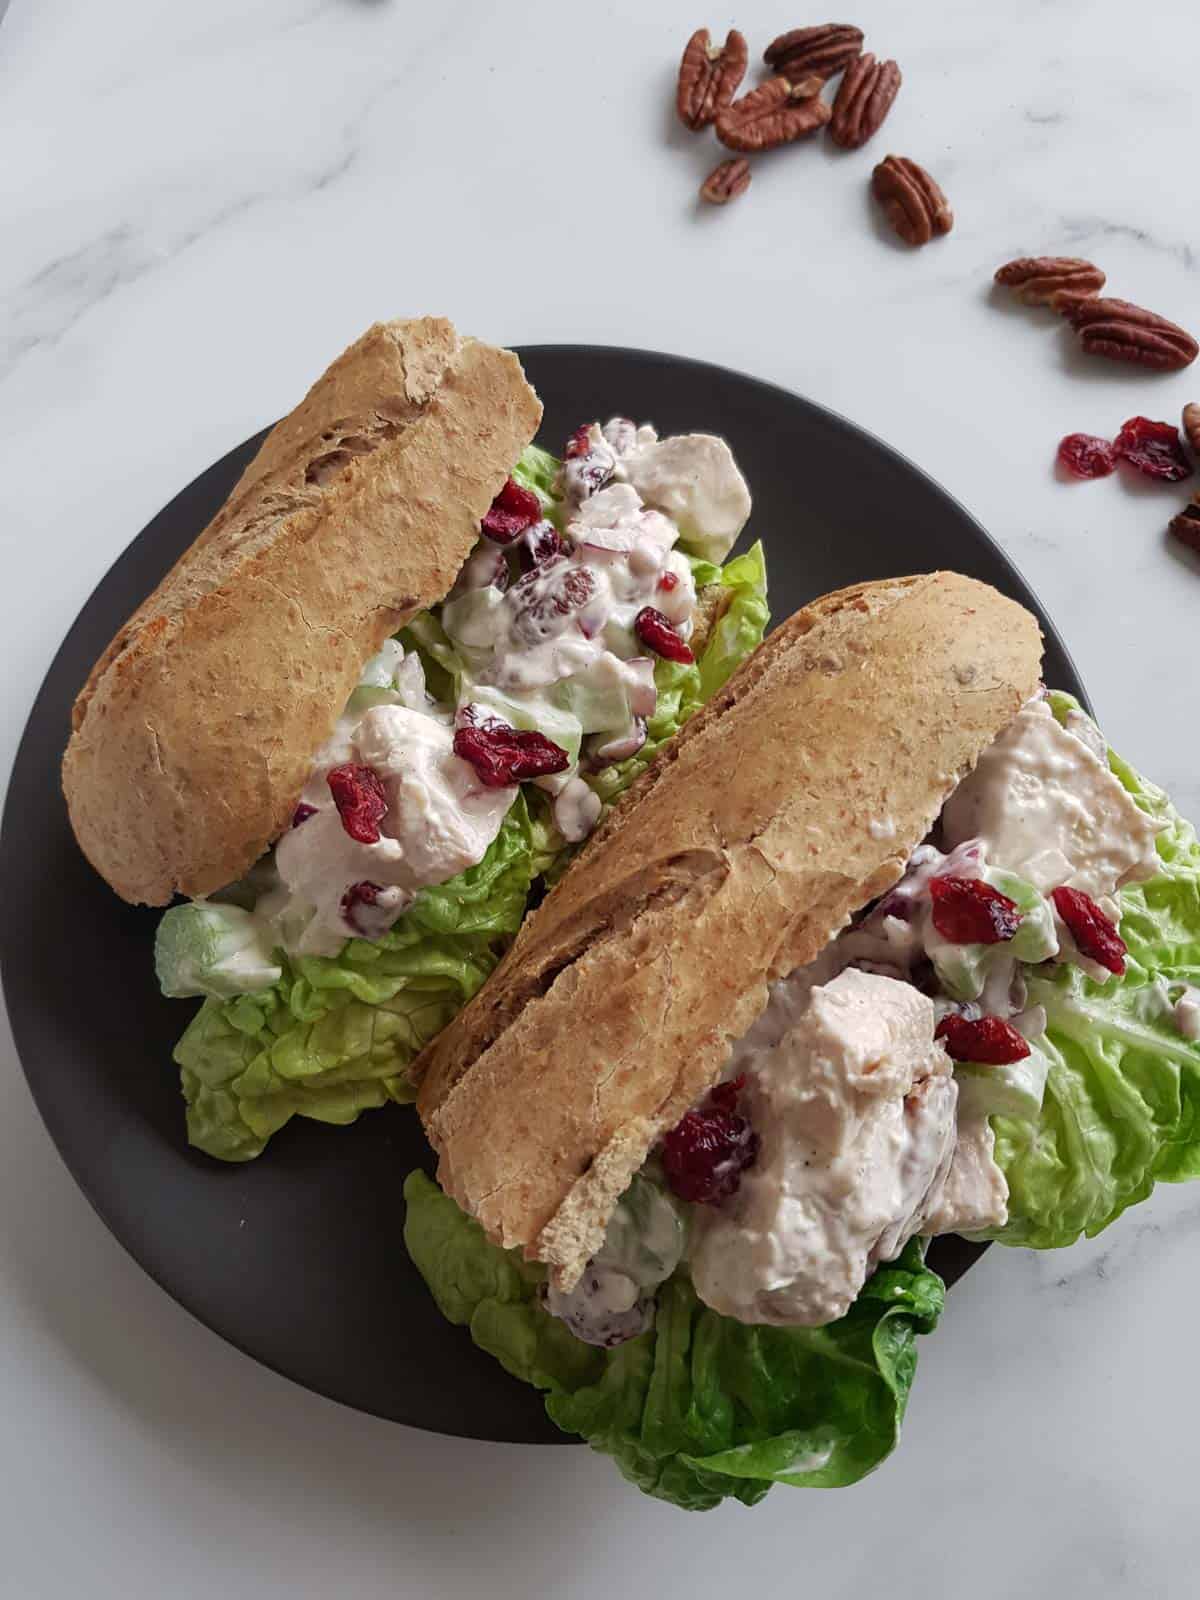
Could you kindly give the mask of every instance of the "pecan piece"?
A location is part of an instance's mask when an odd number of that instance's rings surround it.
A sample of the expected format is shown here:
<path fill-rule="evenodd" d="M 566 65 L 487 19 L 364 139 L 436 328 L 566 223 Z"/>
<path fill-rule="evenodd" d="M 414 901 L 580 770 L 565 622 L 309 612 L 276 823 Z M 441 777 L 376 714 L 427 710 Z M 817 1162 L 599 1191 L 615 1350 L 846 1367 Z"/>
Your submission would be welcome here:
<path fill-rule="evenodd" d="M 791 30 L 777 37 L 766 49 L 763 58 L 767 66 L 793 83 L 815 74 L 825 80 L 841 71 L 860 54 L 864 38 L 862 30 L 851 25 L 830 23 Z"/>
<path fill-rule="evenodd" d="M 712 204 L 723 205 L 734 199 L 747 189 L 751 180 L 750 164 L 744 157 L 729 158 L 720 163 L 703 182 L 699 192 L 702 199 Z"/>
<path fill-rule="evenodd" d="M 868 52 L 859 56 L 847 67 L 833 104 L 829 133 L 835 144 L 845 149 L 859 149 L 878 131 L 889 111 L 901 84 L 902 76 L 896 61 L 878 62 L 873 54 Z"/>
<path fill-rule="evenodd" d="M 872 191 L 883 207 L 894 229 L 903 240 L 913 246 L 925 245 L 936 234 L 947 234 L 953 226 L 953 213 L 942 190 L 928 172 L 911 159 L 889 155 L 872 171 Z"/>
<path fill-rule="evenodd" d="M 817 92 L 821 84 L 810 79 L 793 86 L 784 76 L 770 79 L 723 110 L 718 116 L 716 124 L 717 137 L 728 148 L 741 152 L 752 152 L 773 149 L 813 132 L 830 120 L 830 109 Z"/>
<path fill-rule="evenodd" d="M 997 269 L 993 280 L 999 285 L 1011 288 L 1018 299 L 1028 304 L 1054 305 L 1056 309 L 1062 309 L 1068 296 L 1084 298 L 1098 293 L 1106 281 L 1105 273 L 1089 261 L 1079 258 L 1057 257 L 1016 258 Z M 1062 300 L 1055 301 L 1055 296 L 1064 296 Z"/>
<path fill-rule="evenodd" d="M 723 46 L 713 45 L 707 28 L 700 28 L 691 36 L 684 50 L 680 66 L 676 98 L 676 108 L 681 121 L 691 130 L 698 131 L 714 121 L 721 110 L 731 102 L 745 74 L 748 62 L 748 48 L 744 36 L 736 29 L 730 29 Z"/>
<path fill-rule="evenodd" d="M 1079 334 L 1081 345 L 1086 352 L 1116 360 L 1131 362 L 1159 371 L 1179 370 L 1193 362 L 1200 350 L 1195 339 L 1184 329 L 1157 314 L 1120 299 L 1063 295 L 1053 307 L 1064 314 Z"/>
<path fill-rule="evenodd" d="M 1200 555 L 1200 490 L 1192 496 L 1182 512 L 1176 515 L 1169 524 L 1169 531 L 1187 547 Z"/>
<path fill-rule="evenodd" d="M 1184 406 L 1182 416 L 1182 425 L 1184 434 L 1193 452 L 1200 456 L 1200 403 L 1190 403 Z"/>

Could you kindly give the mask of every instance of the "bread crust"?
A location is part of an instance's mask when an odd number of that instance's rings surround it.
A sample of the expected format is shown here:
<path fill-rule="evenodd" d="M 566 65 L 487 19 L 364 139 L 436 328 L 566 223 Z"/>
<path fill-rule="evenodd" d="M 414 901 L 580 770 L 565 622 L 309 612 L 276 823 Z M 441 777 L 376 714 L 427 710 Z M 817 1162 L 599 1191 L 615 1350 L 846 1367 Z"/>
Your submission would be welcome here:
<path fill-rule="evenodd" d="M 767 1003 L 767 983 L 812 960 L 858 909 L 895 883 L 950 792 L 1038 685 L 1042 642 L 1035 618 L 991 588 L 956 574 L 938 573 L 852 587 L 819 600 L 787 620 L 660 755 L 609 816 L 561 882 L 524 925 L 511 951 L 479 993 L 418 1059 L 419 1111 L 439 1158 L 438 1181 L 499 1243 L 551 1264 L 557 1282 L 569 1289 L 599 1245 L 614 1205 L 656 1140 L 718 1079 L 729 1048 Z"/>
<path fill-rule="evenodd" d="M 367 659 L 417 612 L 443 598 L 478 536 L 479 521 L 539 424 L 542 409 L 514 354 L 459 336 L 447 320 L 426 318 L 375 325 L 333 363 L 297 408 L 271 431 L 223 508 L 111 642 L 77 698 L 62 778 L 71 821 L 84 853 L 123 899 L 165 905 L 176 892 L 204 895 L 241 876 L 288 824 L 317 749 L 329 735 Z"/>

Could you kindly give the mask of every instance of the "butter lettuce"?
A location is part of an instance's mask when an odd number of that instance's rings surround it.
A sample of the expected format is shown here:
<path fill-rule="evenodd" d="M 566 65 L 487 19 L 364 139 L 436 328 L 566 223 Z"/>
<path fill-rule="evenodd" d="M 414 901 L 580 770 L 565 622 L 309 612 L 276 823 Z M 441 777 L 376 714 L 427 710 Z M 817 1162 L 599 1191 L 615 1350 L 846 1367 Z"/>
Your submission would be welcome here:
<path fill-rule="evenodd" d="M 1167 824 L 1157 841 L 1160 869 L 1155 878 L 1119 891 L 1120 931 L 1129 948 L 1125 976 L 1098 985 L 1073 966 L 1035 970 L 1029 982 L 1029 1002 L 1045 1006 L 1049 1025 L 1041 1047 L 1050 1062 L 1041 1116 L 1033 1123 L 995 1116 L 996 1156 L 1010 1184 L 1009 1223 L 989 1236 L 1005 1243 L 1043 1248 L 1069 1245 L 1082 1234 L 1094 1236 L 1161 1182 L 1200 1177 L 1200 1044 L 1182 1037 L 1171 1016 L 1171 989 L 1185 984 L 1200 985 L 1200 842 L 1163 792 L 1109 750 L 1109 767 L 1140 809 Z M 1050 704 L 1061 722 L 1077 704 L 1069 695 L 1051 694 Z"/>
<path fill-rule="evenodd" d="M 266 991 L 205 1001 L 174 1051 L 186 1102 L 189 1142 L 206 1153 L 228 1161 L 258 1156 L 271 1135 L 297 1114 L 327 1123 L 348 1124 L 366 1109 L 413 1098 L 405 1071 L 419 1050 L 450 1020 L 481 985 L 523 918 L 532 879 L 535 838 L 523 797 L 518 797 L 482 862 L 447 882 L 422 891 L 408 912 L 379 941 L 349 940 L 336 958 L 277 955 L 283 975 Z"/>
<path fill-rule="evenodd" d="M 679 1271 L 661 1290 L 654 1328 L 611 1351 L 578 1342 L 539 1302 L 542 1269 L 490 1244 L 479 1227 L 423 1173 L 414 1171 L 405 1182 L 405 1244 L 443 1313 L 516 1377 L 542 1390 L 552 1421 L 613 1457 L 623 1474 L 645 1492 L 686 1509 L 709 1509 L 728 1496 L 753 1505 L 776 1483 L 830 1488 L 855 1482 L 875 1468 L 895 1446 L 915 1373 L 917 1334 L 933 1331 L 943 1306 L 942 1281 L 924 1266 L 919 1242 L 912 1241 L 898 1260 L 875 1271 L 847 1316 L 820 1329 L 751 1327 L 718 1315 L 699 1302 L 685 1273 Z"/>
<path fill-rule="evenodd" d="M 556 511 L 559 502 L 556 490 L 556 483 L 561 461 L 549 452 L 531 443 L 526 447 L 511 475 L 518 484 L 536 493 L 545 513 Z"/>

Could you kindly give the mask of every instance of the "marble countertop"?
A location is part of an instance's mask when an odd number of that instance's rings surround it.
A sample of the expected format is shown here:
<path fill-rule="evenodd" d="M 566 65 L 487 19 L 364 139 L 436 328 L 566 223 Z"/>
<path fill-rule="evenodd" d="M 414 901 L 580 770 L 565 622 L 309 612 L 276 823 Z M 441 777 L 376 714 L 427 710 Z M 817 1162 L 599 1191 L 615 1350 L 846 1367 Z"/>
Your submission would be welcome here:
<path fill-rule="evenodd" d="M 433 310 L 497 342 L 585 340 L 681 351 L 754 372 L 842 411 L 921 463 L 988 526 L 1031 580 L 1067 638 L 1111 739 L 1200 817 L 1196 651 L 1200 566 L 1168 547 L 1162 529 L 1184 494 L 1120 480 L 1066 486 L 1051 466 L 1055 441 L 1068 430 L 1110 433 L 1133 412 L 1171 418 L 1200 393 L 1200 369 L 1162 378 L 1083 359 L 1049 317 L 1000 302 L 990 272 L 1013 254 L 1050 249 L 1099 259 L 1114 291 L 1196 326 L 1200 301 L 1193 177 L 1199 10 L 1179 0 L 1135 12 L 1113 0 L 1016 0 L 956 8 L 867 0 L 852 9 L 873 47 L 900 60 L 905 86 L 878 145 L 922 159 L 945 185 L 959 219 L 951 237 L 917 254 L 893 246 L 866 199 L 872 151 L 843 156 L 821 142 L 759 163 L 750 192 L 728 211 L 700 212 L 693 195 L 716 150 L 673 124 L 669 102 L 681 43 L 707 17 L 679 0 L 416 5 L 399 0 L 14 1 L 0 29 L 0 303 L 0 448 L 3 452 L 1 768 L 6 771 L 32 697 L 62 633 L 111 560 L 160 505 L 204 466 L 289 406 L 323 364 L 374 317 Z M 175 1307 L 114 1243 L 72 1185 L 37 1118 L 5 1032 L 0 1038 L 0 1563 L 11 1595 L 284 1596 L 727 1594 L 748 1586 L 844 1597 L 1179 1596 L 1195 1593 L 1200 1404 L 1192 1385 L 1200 1189 L 1162 1190 L 1097 1241 L 1051 1256 L 995 1249 L 955 1292 L 922 1361 L 900 1452 L 859 1488 L 828 1496 L 779 1489 L 748 1519 L 737 1505 L 692 1518 L 640 1498 L 591 1452 L 478 1445 L 422 1435 L 340 1409 L 253 1365 Z M 755 46 L 816 15 L 745 0 L 735 19 Z"/>

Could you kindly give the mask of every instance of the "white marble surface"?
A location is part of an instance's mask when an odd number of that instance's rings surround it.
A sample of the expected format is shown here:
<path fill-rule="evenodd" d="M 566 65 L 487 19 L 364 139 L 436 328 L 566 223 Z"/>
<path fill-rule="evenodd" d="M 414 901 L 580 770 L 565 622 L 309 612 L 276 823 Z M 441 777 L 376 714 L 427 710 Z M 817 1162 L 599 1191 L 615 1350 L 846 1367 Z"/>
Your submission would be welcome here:
<path fill-rule="evenodd" d="M 407 0 L 15 0 L 0 30 L 0 451 L 3 455 L 1 763 L 6 770 L 31 698 L 63 630 L 117 552 L 180 484 L 293 401 L 321 365 L 372 317 L 435 310 L 496 341 L 587 340 L 674 349 L 742 367 L 833 405 L 914 457 L 988 524 L 1031 579 L 1066 634 L 1112 738 L 1200 816 L 1196 653 L 1200 568 L 1170 551 L 1161 532 L 1180 495 L 1116 481 L 1066 487 L 1050 466 L 1055 440 L 1070 429 L 1108 432 L 1135 411 L 1173 418 L 1200 390 L 1200 371 L 1158 379 L 1080 359 L 1048 317 L 999 304 L 988 291 L 993 266 L 1022 250 L 1065 250 L 1099 258 L 1114 290 L 1194 325 L 1200 321 L 1194 165 L 1200 13 L 1193 4 L 1018 0 L 957 8 L 867 0 L 851 9 L 876 48 L 901 60 L 906 84 L 878 148 L 913 154 L 943 179 L 959 218 L 953 236 L 915 256 L 890 244 L 865 198 L 872 155 L 796 149 L 759 164 L 751 192 L 728 212 L 699 215 L 692 194 L 714 150 L 673 127 L 667 108 L 677 54 L 693 26 L 731 20 L 673 0 L 416 5 Z M 778 1490 L 748 1519 L 737 1506 L 691 1518 L 641 1499 L 590 1453 L 475 1445 L 425 1436 L 341 1410 L 257 1368 L 193 1322 L 142 1275 L 89 1212 L 39 1124 L 4 1034 L 0 1050 L 0 1587 L 6 1595 L 357 1596 L 783 1592 L 844 1596 L 1184 1596 L 1196 1592 L 1200 1403 L 1193 1380 L 1200 1189 L 1160 1193 L 1098 1241 L 1054 1257 L 995 1250 L 956 1293 L 923 1358 L 901 1452 L 859 1489 L 823 1496 Z M 735 18 L 754 44 L 822 14 L 746 0 Z"/>

